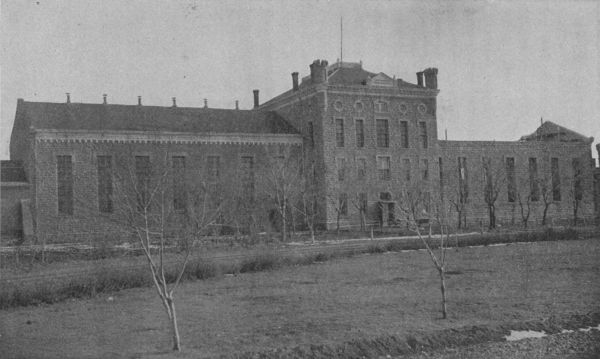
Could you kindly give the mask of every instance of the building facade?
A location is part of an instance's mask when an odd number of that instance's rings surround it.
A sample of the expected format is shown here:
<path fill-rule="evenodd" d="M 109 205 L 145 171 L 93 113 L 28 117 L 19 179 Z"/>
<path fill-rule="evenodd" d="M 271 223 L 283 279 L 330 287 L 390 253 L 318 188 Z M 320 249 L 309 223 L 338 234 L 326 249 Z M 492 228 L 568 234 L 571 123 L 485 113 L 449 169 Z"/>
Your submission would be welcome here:
<path fill-rule="evenodd" d="M 10 210 L 2 206 L 3 218 L 10 218 L 10 226 L 3 223 L 3 233 L 19 228 L 49 242 L 70 242 L 119 233 L 110 217 L 118 214 L 112 208 L 118 202 L 111 171 L 120 164 L 134 171 L 133 179 L 160 168 L 168 168 L 186 183 L 212 184 L 211 192 L 238 193 L 253 189 L 273 165 L 273 158 L 294 158 L 300 163 L 298 177 L 309 178 L 315 190 L 317 222 L 321 227 L 354 226 L 362 222 L 393 225 L 402 221 L 397 208 L 401 193 L 417 186 L 433 201 L 441 198 L 460 207 L 462 224 L 488 223 L 486 199 L 491 189 L 498 193 L 494 203 L 499 223 L 519 223 L 523 206 L 529 207 L 531 222 L 569 223 L 574 216 L 589 224 L 595 216 L 594 168 L 590 145 L 593 140 L 550 122 L 543 123 L 535 132 L 516 141 L 444 141 L 438 139 L 436 98 L 438 94 L 437 69 L 430 68 L 417 73 L 416 84 L 364 70 L 361 63 L 329 63 L 324 60 L 316 60 L 309 66 L 310 74 L 300 79 L 297 72 L 292 73 L 291 89 L 260 105 L 257 90 L 253 110 L 176 107 L 175 98 L 171 107 L 133 105 L 101 104 L 61 103 L 29 102 L 19 99 L 10 145 L 11 161 L 22 165 L 25 179 L 17 186 L 20 190 Z M 257 191 L 247 205 L 269 218 L 256 226 L 273 223 L 273 200 Z M 170 204 L 176 209 L 186 195 L 177 191 L 177 180 L 173 178 Z M 32 218 L 29 225 L 19 218 Z M 301 215 L 295 225 L 303 225 Z M 6 213 L 21 210 L 21 215 Z"/>

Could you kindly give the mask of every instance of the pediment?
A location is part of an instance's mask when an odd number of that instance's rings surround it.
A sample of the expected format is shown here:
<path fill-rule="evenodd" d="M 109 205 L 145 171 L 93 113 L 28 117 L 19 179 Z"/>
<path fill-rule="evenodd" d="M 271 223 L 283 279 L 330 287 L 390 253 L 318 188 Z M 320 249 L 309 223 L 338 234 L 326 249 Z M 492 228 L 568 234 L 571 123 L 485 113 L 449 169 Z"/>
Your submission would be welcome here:
<path fill-rule="evenodd" d="M 389 87 L 393 87 L 394 85 L 394 79 L 393 79 L 384 73 L 379 73 L 371 78 L 368 83 L 370 86 Z"/>

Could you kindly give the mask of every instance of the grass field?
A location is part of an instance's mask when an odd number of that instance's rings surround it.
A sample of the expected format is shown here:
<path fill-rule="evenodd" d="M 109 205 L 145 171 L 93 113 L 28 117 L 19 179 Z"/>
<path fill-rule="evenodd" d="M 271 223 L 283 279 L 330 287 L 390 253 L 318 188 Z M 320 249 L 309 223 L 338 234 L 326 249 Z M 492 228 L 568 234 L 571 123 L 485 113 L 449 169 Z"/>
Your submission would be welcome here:
<path fill-rule="evenodd" d="M 199 357 L 316 344 L 338 344 L 349 340 L 387 335 L 403 335 L 416 331 L 425 331 L 544 318 L 559 313 L 582 313 L 600 310 L 600 240 L 547 242 L 454 250 L 449 253 L 449 269 L 453 274 L 447 279 L 449 320 L 440 320 L 438 280 L 427 253 L 423 251 L 367 255 L 306 266 L 285 267 L 275 271 L 242 274 L 182 284 L 177 296 L 183 351 L 178 357 Z M 153 289 L 140 288 L 122 291 L 88 300 L 76 300 L 46 306 L 0 310 L 0 357 L 52 358 L 121 357 L 171 357 L 166 317 Z"/>

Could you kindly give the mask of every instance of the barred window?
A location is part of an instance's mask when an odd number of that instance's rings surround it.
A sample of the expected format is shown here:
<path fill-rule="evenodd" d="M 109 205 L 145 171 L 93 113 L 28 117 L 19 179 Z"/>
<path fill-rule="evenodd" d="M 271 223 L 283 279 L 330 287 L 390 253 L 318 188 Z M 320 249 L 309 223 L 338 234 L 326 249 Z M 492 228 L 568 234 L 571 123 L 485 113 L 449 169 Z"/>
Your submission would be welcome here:
<path fill-rule="evenodd" d="M 516 192 L 517 190 L 515 172 L 515 159 L 511 157 L 506 157 L 506 168 L 507 184 L 507 188 L 508 202 L 516 202 Z"/>
<path fill-rule="evenodd" d="M 529 173 L 530 191 L 530 195 L 531 201 L 539 201 L 539 182 L 538 177 L 537 158 L 529 158 Z"/>
<path fill-rule="evenodd" d="M 387 102 L 382 101 L 379 101 L 375 102 L 375 111 L 383 113 L 388 112 L 388 106 Z"/>
<path fill-rule="evenodd" d="M 359 193 L 358 195 L 359 207 L 359 211 L 363 213 L 366 213 L 368 208 L 368 200 L 367 193 Z"/>
<path fill-rule="evenodd" d="M 408 148 L 409 146 L 408 121 L 400 121 L 400 133 L 401 147 L 404 148 Z"/>
<path fill-rule="evenodd" d="M 112 196 L 113 192 L 112 183 L 112 156 L 99 155 L 97 158 L 97 168 L 98 190 L 98 203 L 99 211 L 105 213 L 109 213 L 113 212 L 113 207 Z"/>
<path fill-rule="evenodd" d="M 391 178 L 390 161 L 390 157 L 384 156 L 381 156 L 377 157 L 377 163 L 379 178 L 381 180 L 390 180 Z"/>
<path fill-rule="evenodd" d="M 343 181 L 345 180 L 345 159 L 343 158 L 337 158 L 337 165 L 338 181 L 342 182 Z"/>
<path fill-rule="evenodd" d="M 364 121 L 362 120 L 357 120 L 355 121 L 356 133 L 356 141 L 357 147 L 361 148 L 364 147 Z"/>
<path fill-rule="evenodd" d="M 467 157 L 458 157 L 458 164 L 459 186 L 459 199 L 460 203 L 466 203 L 468 198 L 468 182 L 467 161 Z"/>
<path fill-rule="evenodd" d="M 339 199 L 338 208 L 340 212 L 340 215 L 347 215 L 348 213 L 348 200 L 347 193 L 340 193 L 339 195 Z"/>
<path fill-rule="evenodd" d="M 216 182 L 219 180 L 220 174 L 220 157 L 218 156 L 208 156 L 207 159 L 207 173 L 208 181 L 212 182 Z"/>
<path fill-rule="evenodd" d="M 357 178 L 360 179 L 364 179 L 366 176 L 366 159 L 364 158 L 358 158 L 357 161 Z"/>
<path fill-rule="evenodd" d="M 553 201 L 561 201 L 561 188 L 559 168 L 559 159 L 557 158 L 552 158 L 551 161 L 551 177 L 552 191 Z"/>
<path fill-rule="evenodd" d="M 57 189 L 58 213 L 60 214 L 73 215 L 73 176 L 72 157 L 69 155 L 61 155 L 57 157 Z"/>
<path fill-rule="evenodd" d="M 411 180 L 411 164 L 410 159 L 403 159 L 403 168 L 405 176 L 404 177 L 406 182 L 410 182 Z"/>
<path fill-rule="evenodd" d="M 376 122 L 377 142 L 377 146 L 380 147 L 389 147 L 389 124 L 387 119 L 377 119 Z"/>
<path fill-rule="evenodd" d="M 336 143 L 337 147 L 344 147 L 344 120 L 342 119 L 336 119 Z"/>
<path fill-rule="evenodd" d="M 137 196 L 138 210 L 143 211 L 145 210 L 148 211 L 150 206 L 150 181 L 151 173 L 150 156 L 135 156 L 135 162 L 136 184 Z"/>
<path fill-rule="evenodd" d="M 314 147 L 314 131 L 313 122 L 311 121 L 308 122 L 308 127 L 309 141 L 311 147 Z"/>
<path fill-rule="evenodd" d="M 421 162 L 421 179 L 424 180 L 428 180 L 429 178 L 429 166 L 428 159 L 422 159 Z"/>
<path fill-rule="evenodd" d="M 573 176 L 573 180 L 574 200 L 578 201 L 582 200 L 583 196 L 583 189 L 582 185 L 583 175 L 583 171 L 580 158 L 573 158 L 572 161 Z"/>
<path fill-rule="evenodd" d="M 185 211 L 187 203 L 187 195 L 185 186 L 186 170 L 186 160 L 184 156 L 172 156 L 173 178 L 173 207 L 175 211 Z"/>
<path fill-rule="evenodd" d="M 248 196 L 253 197 L 254 193 L 254 158 L 251 156 L 243 156 L 241 159 L 241 176 L 243 193 Z M 282 156 L 281 160 L 282 164 L 284 159 Z"/>
<path fill-rule="evenodd" d="M 426 122 L 419 122 L 419 128 L 420 140 L 422 148 L 428 148 L 428 142 L 427 127 Z"/>

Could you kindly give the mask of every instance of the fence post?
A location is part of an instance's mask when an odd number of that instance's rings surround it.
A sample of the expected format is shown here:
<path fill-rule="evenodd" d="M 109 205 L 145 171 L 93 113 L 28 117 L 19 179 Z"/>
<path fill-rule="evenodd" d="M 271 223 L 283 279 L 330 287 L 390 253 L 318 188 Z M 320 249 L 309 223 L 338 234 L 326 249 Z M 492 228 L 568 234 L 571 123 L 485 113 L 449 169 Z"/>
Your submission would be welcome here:
<path fill-rule="evenodd" d="M 370 239 L 373 240 L 374 240 L 373 227 L 373 225 L 371 225 L 370 228 Z"/>

